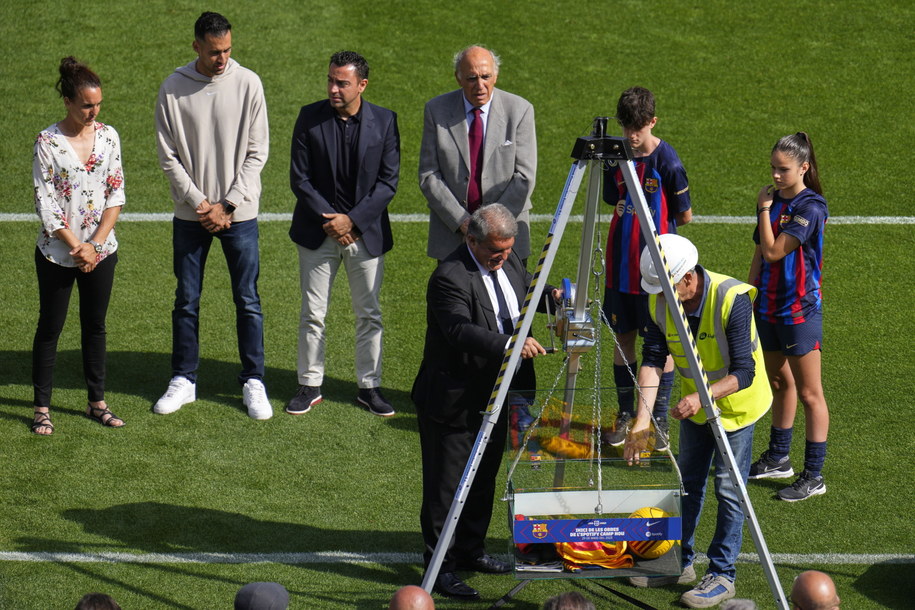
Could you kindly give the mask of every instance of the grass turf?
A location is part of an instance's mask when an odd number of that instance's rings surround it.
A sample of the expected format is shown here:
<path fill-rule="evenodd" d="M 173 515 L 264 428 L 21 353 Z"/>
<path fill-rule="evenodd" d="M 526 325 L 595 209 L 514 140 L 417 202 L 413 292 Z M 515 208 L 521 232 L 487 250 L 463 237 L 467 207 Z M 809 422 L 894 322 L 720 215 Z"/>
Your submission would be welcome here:
<path fill-rule="evenodd" d="M 344 7 L 284 1 L 258 5 L 230 1 L 217 8 L 234 23 L 235 57 L 265 80 L 273 146 L 264 177 L 264 212 L 289 212 L 293 203 L 287 185 L 288 141 L 298 106 L 323 96 L 324 66 L 331 51 L 349 47 L 365 53 L 374 70 L 366 98 L 398 110 L 403 143 L 402 181 L 392 212 L 424 212 L 415 176 L 424 101 L 455 86 L 448 67 L 451 52 L 472 41 L 494 46 L 504 57 L 499 86 L 527 97 L 536 107 L 540 164 L 534 211 L 552 213 L 569 167 L 570 146 L 598 114 L 612 114 L 619 91 L 635 83 L 650 87 L 658 95 L 659 135 L 675 144 L 690 174 L 696 214 L 746 214 L 767 177 L 768 151 L 778 136 L 803 128 L 813 136 L 832 215 L 912 215 L 912 180 L 904 150 L 870 151 L 876 125 L 892 125 L 896 142 L 908 142 L 915 129 L 906 105 L 914 87 L 907 59 L 913 8 L 888 2 L 830 4 L 683 2 L 648 7 L 636 1 L 608 5 L 537 2 L 448 6 L 429 2 L 351 3 Z M 0 254 L 9 265 L 0 293 L 6 305 L 0 355 L 0 457 L 0 551 L 247 552 L 418 552 L 419 447 L 408 391 L 419 362 L 424 322 L 423 286 L 433 264 L 424 256 L 426 230 L 422 224 L 397 224 L 382 295 L 386 326 L 384 384 L 400 415 L 387 422 L 352 405 L 352 326 L 345 283 L 338 284 L 331 313 L 326 402 L 304 417 L 251 422 L 241 409 L 231 300 L 221 252 L 213 250 L 204 293 L 199 401 L 165 419 L 148 412 L 169 378 L 171 278 L 168 223 L 123 223 L 117 228 L 122 246 L 109 322 L 109 400 L 129 426 L 109 431 L 81 416 L 84 403 L 75 305 L 61 341 L 54 396 L 55 437 L 43 440 L 29 434 L 31 336 L 38 311 L 31 257 L 37 223 L 6 223 Z M 833 225 L 827 236 L 824 381 L 833 419 L 827 468 L 829 494 L 793 506 L 771 500 L 774 484 L 750 484 L 750 492 L 770 548 L 775 553 L 910 553 L 915 529 L 908 515 L 913 445 L 903 403 L 915 390 L 907 329 L 912 292 L 905 280 L 913 234 L 907 226 Z M 74 1 L 45 5 L 13 1 L 2 5 L 0 87 L 11 120 L 0 143 L 0 180 L 6 188 L 0 212 L 30 212 L 30 147 L 36 132 L 64 115 L 52 87 L 60 57 L 73 53 L 96 68 L 105 83 L 101 120 L 115 126 L 123 136 L 129 212 L 169 212 L 167 186 L 155 159 L 152 107 L 157 87 L 173 67 L 189 62 L 191 22 L 206 7 L 193 2 L 120 3 L 94 12 Z M 294 607 L 382 607 L 396 587 L 420 580 L 419 565 L 285 564 L 226 565 L 33 563 L 0 561 L 0 608 L 71 607 L 84 591 L 106 590 L 128 608 L 223 608 L 245 581 L 278 580 L 291 590 Z M 277 412 L 293 393 L 298 291 L 294 250 L 283 222 L 262 225 L 262 292 L 266 323 L 268 389 Z M 832 573 L 848 608 L 903 608 L 912 600 L 912 565 L 782 565 L 778 573 L 785 587 L 799 570 L 817 566 Z M 697 225 L 684 228 L 709 268 L 743 278 L 752 248 L 747 225 Z M 594 599 L 613 600 L 591 582 L 537 582 L 520 593 L 513 607 L 532 608 L 557 591 L 583 586 Z M 759 566 L 740 564 L 737 593 L 771 607 L 771 597 Z M 477 575 L 468 580 L 491 601 L 509 589 L 512 579 Z M 674 606 L 677 590 L 638 592 L 620 584 L 624 591 L 660 608 Z M 508 534 L 499 502 L 491 531 L 490 550 L 502 552 Z M 550 279 L 574 275 L 574 253 L 564 252 Z M 706 542 L 712 533 L 711 498 L 698 535 Z M 767 434 L 762 420 L 755 444 L 761 452 Z M 463 14 L 486 14 L 485 28 Z M 574 248 L 576 226 L 571 226 L 564 245 Z M 539 363 L 548 379 L 556 359 Z"/>

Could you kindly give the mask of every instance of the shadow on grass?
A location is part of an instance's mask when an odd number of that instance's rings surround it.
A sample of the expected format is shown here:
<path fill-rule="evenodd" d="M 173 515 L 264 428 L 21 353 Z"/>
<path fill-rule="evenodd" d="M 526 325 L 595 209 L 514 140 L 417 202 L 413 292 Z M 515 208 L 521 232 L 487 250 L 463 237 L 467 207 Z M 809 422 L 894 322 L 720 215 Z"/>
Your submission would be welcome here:
<path fill-rule="evenodd" d="M 329 556 L 326 563 L 315 557 L 304 564 L 292 557 L 285 561 L 277 553 L 356 552 L 367 547 L 379 552 L 408 547 L 422 549 L 422 540 L 418 532 L 381 532 L 358 529 L 344 530 L 327 530 L 301 524 L 262 520 L 241 514 L 206 508 L 174 505 L 155 502 L 142 502 L 118 505 L 103 509 L 71 509 L 62 512 L 64 518 L 79 524 L 87 533 L 118 541 L 126 553 L 218 553 L 223 557 L 198 557 L 198 561 L 208 563 L 248 563 L 262 566 L 251 570 L 261 570 L 264 562 L 285 564 L 316 572 L 335 573 L 348 579 L 358 579 L 380 585 L 379 598 L 359 607 L 378 607 L 378 600 L 390 597 L 397 588 L 406 584 L 417 584 L 423 576 L 417 552 L 415 565 L 408 563 L 381 565 L 347 562 Z M 171 562 L 165 558 L 153 563 L 144 563 L 142 567 L 167 574 L 189 576 L 239 587 L 247 582 L 196 567 L 194 563 Z M 62 564 L 77 572 L 127 589 L 152 601 L 180 608 L 190 607 L 177 600 L 166 599 L 163 595 L 104 575 L 91 564 L 67 562 Z M 66 542 L 35 537 L 17 539 L 17 550 L 31 552 L 93 553 L 92 544 Z M 335 600 L 332 595 L 301 592 L 287 586 L 293 597 L 301 596 L 301 603 L 322 601 L 334 605 L 351 603 L 352 593 L 347 593 Z M 260 554 L 272 553 L 271 557 L 232 558 L 236 554 Z M 109 553 L 112 549 L 112 544 L 102 544 L 100 548 Z"/>
<path fill-rule="evenodd" d="M 891 608 L 899 608 L 910 607 L 915 597 L 915 571 L 911 563 L 905 564 L 897 562 L 887 561 L 870 566 L 854 583 L 854 589 L 861 595 L 871 600 L 880 607 Z"/>
<path fill-rule="evenodd" d="M 803 565 L 784 563 L 778 564 L 786 595 L 790 592 L 793 581 L 801 572 L 811 569 L 822 570 L 831 576 L 836 584 L 842 607 L 891 608 L 912 608 L 912 600 L 915 596 L 915 579 L 913 579 L 913 564 L 909 561 L 888 560 L 870 565 L 861 573 L 858 565 L 825 564 L 821 565 Z"/>
<path fill-rule="evenodd" d="M 208 508 L 176 505 L 154 502 L 140 502 L 112 506 L 102 509 L 72 509 L 63 511 L 62 516 L 66 519 L 80 524 L 87 533 L 115 539 L 131 552 L 162 553 L 242 553 L 246 554 L 277 553 L 360 552 L 368 548 L 376 552 L 388 552 L 405 548 L 422 549 L 422 541 L 418 532 L 373 531 L 359 528 L 335 530 L 324 529 L 298 523 L 263 520 L 246 515 Z M 60 547 L 61 542 L 37 541 L 19 541 L 31 550 L 46 550 Z M 84 545 L 77 545 L 83 553 Z"/>
<path fill-rule="evenodd" d="M 353 607 L 364 609 L 383 607 L 398 588 L 408 584 L 420 584 L 423 573 L 419 552 L 415 553 L 415 563 L 410 563 L 410 556 L 381 564 L 359 563 L 331 556 L 325 560 L 309 557 L 306 563 L 295 557 L 283 558 L 276 553 L 358 553 L 367 547 L 379 553 L 408 546 L 414 549 L 423 548 L 420 533 L 409 531 L 382 532 L 359 529 L 339 530 L 322 529 L 302 524 L 263 520 L 237 513 L 205 508 L 150 502 L 120 504 L 103 509 L 71 509 L 62 512 L 64 518 L 80 525 L 86 533 L 116 541 L 121 545 L 84 543 L 38 538 L 20 538 L 16 540 L 17 551 L 29 552 L 83 553 L 110 552 L 119 545 L 128 554 L 148 553 L 171 554 L 213 553 L 221 556 L 196 558 L 197 562 L 164 557 L 142 565 L 142 569 L 159 577 L 144 576 L 143 580 L 200 579 L 223 591 L 229 601 L 237 588 L 253 580 L 276 580 L 285 585 L 293 601 L 292 607 Z M 111 564 L 62 560 L 56 563 L 85 577 L 127 590 L 156 604 L 177 608 L 192 608 L 180 591 L 140 585 L 105 567 Z M 371 585 L 368 592 L 347 590 L 337 594 L 332 586 L 309 586 L 303 589 L 297 583 L 313 583 L 322 576 L 360 580 Z M 475 575 L 478 582 L 502 595 L 517 583 L 509 578 L 491 575 Z M 592 599 L 611 600 L 600 589 L 573 582 L 569 586 L 581 589 Z M 509 607 L 534 610 L 540 604 L 513 599 Z M 246 564 L 238 570 L 212 570 L 212 563 Z M 438 598 L 437 607 L 464 607 L 456 602 Z M 238 554 L 250 554 L 254 557 L 232 557 Z M 272 563 L 287 566 L 283 568 L 270 567 Z M 302 571 L 290 574 L 289 568 Z M 257 557 L 270 552 L 270 557 Z"/>
<path fill-rule="evenodd" d="M 136 397 L 152 406 L 165 390 L 171 375 L 170 354 L 139 351 L 108 351 L 106 391 Z M 197 399 L 209 401 L 243 411 L 241 400 L 241 386 L 237 380 L 241 366 L 236 362 L 202 358 L 198 370 Z M 86 390 L 80 350 L 62 350 L 58 352 L 54 373 L 54 390 Z M 31 386 L 31 351 L 0 351 L 0 386 Z M 265 383 L 270 397 L 285 404 L 296 392 L 298 384 L 295 370 L 267 366 L 265 373 Z M 408 431 L 416 431 L 415 410 L 408 391 L 401 391 L 383 387 L 386 396 L 392 401 L 399 416 L 410 415 L 405 418 L 394 417 L 389 420 L 392 427 Z M 322 389 L 325 399 L 353 403 L 358 392 L 356 382 L 326 376 Z M 0 412 L 0 417 L 19 420 L 28 427 L 32 420 L 32 400 L 4 395 L 3 403 L 25 408 L 20 416 Z M 82 403 L 63 405 L 58 395 L 52 395 L 52 411 L 80 415 L 86 406 Z"/>
<path fill-rule="evenodd" d="M 778 500 L 777 492 L 791 485 L 795 480 L 797 475 L 793 475 L 790 477 L 773 479 L 775 478 L 756 479 L 748 481 L 746 486 L 749 488 L 757 488 L 763 490 L 767 490 L 771 493 L 769 497 L 773 500 Z"/>

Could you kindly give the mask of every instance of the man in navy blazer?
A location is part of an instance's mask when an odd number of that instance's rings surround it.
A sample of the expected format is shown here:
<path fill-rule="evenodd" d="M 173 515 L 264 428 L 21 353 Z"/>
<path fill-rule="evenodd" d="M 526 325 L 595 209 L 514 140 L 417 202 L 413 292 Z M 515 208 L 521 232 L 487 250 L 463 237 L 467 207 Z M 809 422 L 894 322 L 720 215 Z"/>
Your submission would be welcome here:
<path fill-rule="evenodd" d="M 305 413 L 322 400 L 321 387 L 324 375 L 325 339 L 325 319 L 334 279 L 341 263 L 346 269 L 356 322 L 355 364 L 358 390 L 356 401 L 377 416 L 394 416 L 394 408 L 381 393 L 382 322 L 379 295 L 383 277 L 384 253 L 392 248 L 393 241 L 387 208 L 395 193 L 399 178 L 400 144 L 395 113 L 361 99 L 368 81 L 369 67 L 363 56 L 349 50 L 331 56 L 327 83 L 328 99 L 302 107 L 293 132 L 290 170 L 291 188 L 297 200 L 289 233 L 299 252 L 302 305 L 299 330 L 297 367 L 299 388 L 285 410 L 293 415 Z"/>
<path fill-rule="evenodd" d="M 416 405 L 422 455 L 423 497 L 420 517 L 425 546 L 424 562 L 428 566 L 483 419 L 481 414 L 486 408 L 512 332 L 532 278 L 513 249 L 518 226 L 512 211 L 498 203 L 479 208 L 471 217 L 465 242 L 435 268 L 427 287 L 427 327 L 423 360 L 412 389 L 412 399 Z M 479 594 L 454 574 L 459 570 L 499 573 L 509 571 L 511 567 L 485 553 L 484 543 L 492 512 L 495 486 L 506 438 L 508 406 L 504 406 L 493 430 L 434 587 L 438 593 L 457 599 L 476 599 Z M 523 359 L 511 387 L 521 392 L 536 387 L 532 359 L 546 352 L 532 336 L 519 345 Z M 555 301 L 559 291 L 547 286 Z"/>

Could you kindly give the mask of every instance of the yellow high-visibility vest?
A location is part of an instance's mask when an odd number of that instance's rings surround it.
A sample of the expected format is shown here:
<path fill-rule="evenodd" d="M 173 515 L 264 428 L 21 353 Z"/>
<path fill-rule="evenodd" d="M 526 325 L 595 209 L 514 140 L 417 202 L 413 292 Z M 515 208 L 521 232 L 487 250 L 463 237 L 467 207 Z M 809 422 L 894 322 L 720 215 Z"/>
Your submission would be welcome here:
<path fill-rule="evenodd" d="M 697 331 L 694 335 L 697 350 L 711 384 L 727 376 L 730 362 L 726 330 L 733 302 L 739 294 L 749 294 L 750 300 L 755 299 L 757 288 L 729 277 L 705 270 L 710 280 Z M 720 418 L 725 431 L 738 430 L 757 421 L 767 412 L 772 402 L 772 394 L 766 373 L 762 350 L 754 321 L 751 317 L 750 338 L 755 368 L 755 375 L 750 386 L 728 396 L 714 400 L 721 413 Z M 684 349 L 663 295 L 650 295 L 649 304 L 651 316 L 665 337 L 669 351 L 681 376 L 681 396 L 696 392 L 696 383 L 693 379 Z M 706 423 L 706 414 L 703 408 L 690 419 L 696 424 Z"/>

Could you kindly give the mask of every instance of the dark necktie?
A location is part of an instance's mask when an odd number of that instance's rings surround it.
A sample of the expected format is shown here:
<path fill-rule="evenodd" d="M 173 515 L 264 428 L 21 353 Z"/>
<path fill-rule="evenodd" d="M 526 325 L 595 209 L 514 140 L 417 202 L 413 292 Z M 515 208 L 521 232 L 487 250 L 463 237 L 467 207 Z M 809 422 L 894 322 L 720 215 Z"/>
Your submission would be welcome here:
<path fill-rule="evenodd" d="M 496 270 L 489 273 L 494 287 L 499 309 L 499 321 L 504 333 L 509 335 L 513 334 L 514 327 L 506 300 L 498 279 Z"/>
<path fill-rule="evenodd" d="M 470 161 L 470 173 L 467 196 L 467 207 L 471 214 L 482 204 L 481 184 L 483 135 L 483 127 L 480 108 L 474 108 L 472 112 L 474 116 L 468 133 Z"/>

